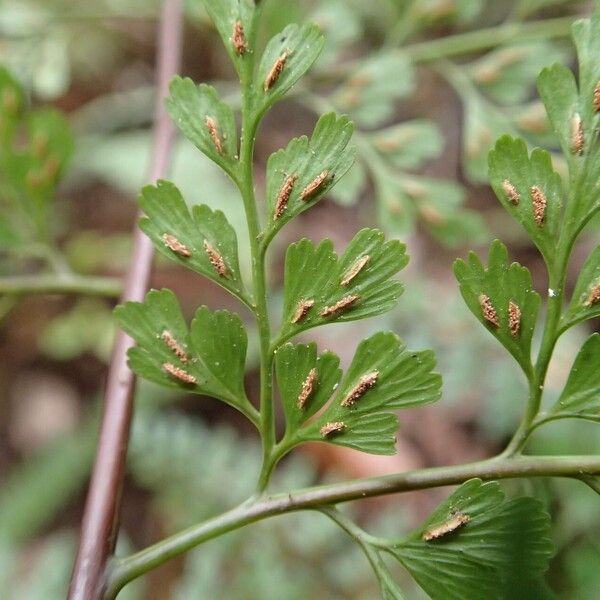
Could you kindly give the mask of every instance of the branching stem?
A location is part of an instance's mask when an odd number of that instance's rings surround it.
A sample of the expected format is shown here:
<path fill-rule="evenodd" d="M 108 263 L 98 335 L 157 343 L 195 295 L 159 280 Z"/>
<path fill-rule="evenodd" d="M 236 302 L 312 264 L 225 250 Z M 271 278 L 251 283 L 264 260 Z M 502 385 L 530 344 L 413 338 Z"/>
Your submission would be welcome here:
<path fill-rule="evenodd" d="M 329 505 L 370 497 L 442 486 L 460 484 L 472 478 L 487 480 L 554 476 L 581 479 L 600 474 L 600 456 L 523 456 L 511 458 L 497 458 L 463 465 L 439 467 L 384 476 L 367 478 L 321 486 L 307 488 L 287 493 L 258 497 L 216 517 L 182 531 L 124 559 L 114 560 L 108 574 L 108 586 L 103 600 L 112 600 L 125 584 L 171 559 L 211 539 L 269 517 L 306 509 L 320 509 Z"/>

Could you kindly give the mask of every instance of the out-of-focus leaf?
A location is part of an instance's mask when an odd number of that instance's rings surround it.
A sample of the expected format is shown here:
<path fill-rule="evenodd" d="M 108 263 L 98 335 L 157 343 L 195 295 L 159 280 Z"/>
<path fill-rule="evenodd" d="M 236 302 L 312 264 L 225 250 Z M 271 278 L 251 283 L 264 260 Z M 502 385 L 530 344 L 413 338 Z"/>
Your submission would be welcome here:
<path fill-rule="evenodd" d="M 254 93 L 254 104 L 255 118 L 265 113 L 268 108 L 283 97 L 298 80 L 308 71 L 319 55 L 324 45 L 324 37 L 317 26 L 313 24 L 305 24 L 301 26 L 290 24 L 268 42 L 260 62 L 256 77 Z"/>
<path fill-rule="evenodd" d="M 143 188 L 139 200 L 139 204 L 147 216 L 140 221 L 140 227 L 149 236 L 158 252 L 181 265 L 189 268 L 214 281 L 248 304 L 249 299 L 241 279 L 236 233 L 220 210 L 214 211 L 204 204 L 194 206 L 189 210 L 181 194 L 175 185 L 167 181 L 159 180 L 156 185 L 148 185 Z"/>
<path fill-rule="evenodd" d="M 529 155 L 525 141 L 518 139 L 513 139 L 509 136 L 504 136 L 498 140 L 494 149 L 489 155 L 490 175 L 490 182 L 498 198 L 507 211 L 523 226 L 542 254 L 548 266 L 553 265 L 556 254 L 556 247 L 561 221 L 561 209 L 563 192 L 561 178 L 553 169 L 549 152 L 537 148 Z"/>
<path fill-rule="evenodd" d="M 420 27 L 429 27 L 441 23 L 450 23 L 467 24 L 471 22 L 479 16 L 485 4 L 484 0 L 420 0 L 413 3 L 411 17 L 419 21 Z"/>
<path fill-rule="evenodd" d="M 296 215 L 310 207 L 340 179 L 352 165 L 354 160 L 354 149 L 348 146 L 354 127 L 347 117 L 338 117 L 333 113 L 328 113 L 319 119 L 310 140 L 305 136 L 292 139 L 285 149 L 281 149 L 269 157 L 267 168 L 267 195 L 270 218 L 266 236 L 270 239 L 286 223 Z"/>
<path fill-rule="evenodd" d="M 316 24 L 325 35 L 325 47 L 317 63 L 317 68 L 328 68 L 339 56 L 340 51 L 353 42 L 359 39 L 363 31 L 363 26 L 355 10 L 344 0 L 327 0 L 319 3 L 313 12 L 309 15 L 308 20 Z"/>
<path fill-rule="evenodd" d="M 71 360 L 88 352 L 92 353 L 102 360 L 108 361 L 112 347 L 114 334 L 114 325 L 111 311 L 106 303 L 98 299 L 88 298 L 79 301 L 70 311 L 63 313 L 51 320 L 41 334 L 39 341 L 40 349 L 47 355 L 57 360 Z"/>
<path fill-rule="evenodd" d="M 550 519 L 539 500 L 524 497 L 507 500 L 496 482 L 484 483 L 476 478 L 464 484 L 439 506 L 421 527 L 388 551 L 400 561 L 433 600 L 481 600 L 510 597 L 524 586 L 530 587 L 547 568 L 554 548 L 549 537 Z"/>
<path fill-rule="evenodd" d="M 405 169 L 418 169 L 428 160 L 438 157 L 443 147 L 443 138 L 435 122 L 423 119 L 410 121 L 380 130 L 370 136 L 371 141 L 376 150 L 397 167 Z"/>
<path fill-rule="evenodd" d="M 247 342 L 245 330 L 240 317 L 225 310 L 212 312 L 204 305 L 197 310 L 189 332 L 176 297 L 170 290 L 160 290 L 152 290 L 147 294 L 144 302 L 129 302 L 115 308 L 115 316 L 119 324 L 139 345 L 129 351 L 129 365 L 135 373 L 155 383 L 221 399 L 244 412 L 252 411 L 244 389 L 244 370 Z"/>
<path fill-rule="evenodd" d="M 412 66 L 407 57 L 397 51 L 386 51 L 365 59 L 342 84 L 335 92 L 333 99 L 343 112 L 348 112 L 355 121 L 366 127 L 374 127 L 379 125 L 393 114 L 395 102 L 411 93 L 414 88 L 414 75 Z"/>
<path fill-rule="evenodd" d="M 540 297 L 532 288 L 531 274 L 528 270 L 517 263 L 509 264 L 507 249 L 498 239 L 491 244 L 487 268 L 485 267 L 475 253 L 470 252 L 468 262 L 458 259 L 454 265 L 454 271 L 463 297 L 468 307 L 475 316 L 506 348 L 522 367 L 525 373 L 531 373 L 531 342 L 539 308 Z"/>
<path fill-rule="evenodd" d="M 469 66 L 469 71 L 476 82 L 495 100 L 504 104 L 513 104 L 523 102 L 529 98 L 531 90 L 531 82 L 535 79 L 542 68 L 555 61 L 566 61 L 568 54 L 567 49 L 554 42 L 538 41 L 534 43 L 519 43 L 501 47 L 487 54 Z"/>
<path fill-rule="evenodd" d="M 441 394 L 441 377 L 432 371 L 435 365 L 435 357 L 432 351 L 416 352 L 409 351 L 399 337 L 390 332 L 379 332 L 359 344 L 354 357 L 331 401 L 322 413 L 290 437 L 294 442 L 307 441 L 324 441 L 375 454 L 395 454 L 395 435 L 398 425 L 397 417 L 388 411 L 424 404 L 438 400 Z M 323 400 L 315 396 L 315 402 L 311 407 L 311 412 L 319 408 L 316 404 L 317 399 Z"/>
<path fill-rule="evenodd" d="M 170 83 L 170 97 L 165 100 L 166 109 L 176 125 L 189 140 L 208 157 L 218 164 L 228 173 L 232 174 L 237 163 L 238 145 L 237 131 L 233 110 L 225 103 L 221 101 L 216 90 L 207 84 L 196 85 L 190 78 L 175 77 Z"/>
<path fill-rule="evenodd" d="M 309 328 L 331 322 L 343 322 L 364 318 L 385 312 L 394 306 L 403 289 L 400 282 L 389 279 L 408 264 L 405 245 L 396 240 L 384 241 L 384 233 L 375 229 L 364 229 L 357 233 L 340 259 L 334 251 L 331 240 L 324 240 L 317 247 L 307 238 L 289 246 L 285 263 L 283 323 L 280 334 L 287 338 Z"/>
<path fill-rule="evenodd" d="M 43 527 L 49 524 L 70 498 L 81 489 L 89 472 L 96 445 L 95 432 L 97 424 L 95 419 L 91 419 L 76 433 L 57 440 L 45 447 L 22 466 L 18 467 L 4 482 L 0 494 L 0 541 L 15 543 L 35 534 Z"/>
<path fill-rule="evenodd" d="M 248 47 L 248 40 L 253 37 L 254 17 L 254 0 L 202 0 L 204 5 L 220 36 L 226 49 L 238 71 L 241 72 L 244 60 L 248 60 L 248 54 L 256 50 Z M 234 29 L 238 22 L 242 28 L 237 46 L 234 42 Z M 246 50 L 241 50 L 245 44 Z"/>
<path fill-rule="evenodd" d="M 23 91 L 17 81 L 6 68 L 0 66 L 0 144 L 5 144 L 12 139 L 18 119 L 23 107 L 24 101 Z"/>
<path fill-rule="evenodd" d="M 463 97 L 464 102 L 463 147 L 462 164 L 466 175 L 470 181 L 477 183 L 488 183 L 488 153 L 498 138 L 508 133 L 514 136 L 518 135 L 518 131 L 507 116 L 475 93 L 467 93 Z"/>
<path fill-rule="evenodd" d="M 569 327 L 574 325 L 581 321 L 593 318 L 600 316 L 600 246 L 597 246 L 589 256 L 583 266 L 580 272 L 573 292 L 571 301 L 566 315 L 563 319 L 565 327 Z"/>
<path fill-rule="evenodd" d="M 356 160 L 346 173 L 330 191 L 330 195 L 334 201 L 345 206 L 352 205 L 358 202 L 361 193 L 365 188 L 367 181 L 367 174 L 365 168 L 360 160 Z"/>
<path fill-rule="evenodd" d="M 594 333 L 582 346 L 572 366 L 567 382 L 559 399 L 551 410 L 551 414 L 570 414 L 600 422 L 600 334 Z"/>

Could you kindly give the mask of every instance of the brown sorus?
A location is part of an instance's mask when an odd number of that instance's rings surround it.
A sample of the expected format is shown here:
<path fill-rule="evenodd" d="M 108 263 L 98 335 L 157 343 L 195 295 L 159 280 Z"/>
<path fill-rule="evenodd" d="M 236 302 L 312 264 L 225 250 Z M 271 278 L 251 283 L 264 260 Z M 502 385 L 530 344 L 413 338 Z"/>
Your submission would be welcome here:
<path fill-rule="evenodd" d="M 364 255 L 357 260 L 346 272 L 343 276 L 340 282 L 340 285 L 345 286 L 349 284 L 362 270 L 366 266 L 370 259 L 370 255 Z"/>
<path fill-rule="evenodd" d="M 325 307 L 319 314 L 323 317 L 327 317 L 339 314 L 341 312 L 355 303 L 359 298 L 359 296 L 353 294 L 344 297 L 333 305 Z"/>
<path fill-rule="evenodd" d="M 379 373 L 378 371 L 374 371 L 361 377 L 359 381 L 347 394 L 342 401 L 341 405 L 346 407 L 351 406 L 370 389 L 375 385 L 378 379 Z"/>
<path fill-rule="evenodd" d="M 166 372 L 172 377 L 184 383 L 189 384 L 195 384 L 197 380 L 195 377 L 184 370 L 176 366 L 171 363 L 164 363 L 162 366 L 165 372 Z"/>
<path fill-rule="evenodd" d="M 224 151 L 221 139 L 218 131 L 217 124 L 214 118 L 207 116 L 205 120 L 206 126 L 212 141 L 218 154 L 223 155 Z"/>
<path fill-rule="evenodd" d="M 503 189 L 507 197 L 511 203 L 515 206 L 519 204 L 520 197 L 518 192 L 514 185 L 507 179 L 505 179 L 502 184 Z"/>
<path fill-rule="evenodd" d="M 585 302 L 584 301 L 584 306 L 589 307 L 594 305 L 600 302 L 600 283 L 597 283 L 591 287 L 589 291 L 588 296 Z"/>
<path fill-rule="evenodd" d="M 423 533 L 422 538 L 425 541 L 430 541 L 438 539 L 456 530 L 470 522 L 470 517 L 466 514 L 457 514 L 452 516 L 444 523 L 429 528 Z"/>
<path fill-rule="evenodd" d="M 275 207 L 274 218 L 277 219 L 281 217 L 284 212 L 286 208 L 295 183 L 297 179 L 297 175 L 291 175 L 286 177 L 277 197 Z"/>
<path fill-rule="evenodd" d="M 204 240 L 203 245 L 206 252 L 208 256 L 210 262 L 214 269 L 220 277 L 226 277 L 228 273 L 228 269 L 224 260 L 220 253 L 206 240 Z"/>
<path fill-rule="evenodd" d="M 335 433 L 339 433 L 345 429 L 345 423 L 340 421 L 334 422 L 329 422 L 320 428 L 320 433 L 322 437 L 327 437 Z"/>
<path fill-rule="evenodd" d="M 478 298 L 479 303 L 481 308 L 483 318 L 494 327 L 499 327 L 499 321 L 497 313 L 491 302 L 489 298 L 486 294 L 480 294 Z"/>
<path fill-rule="evenodd" d="M 582 120 L 579 114 L 575 113 L 572 118 L 571 123 L 571 149 L 572 153 L 579 156 L 583 154 L 584 150 L 584 132 Z"/>
<path fill-rule="evenodd" d="M 248 48 L 247 47 L 243 25 L 242 25 L 241 21 L 238 20 L 234 22 L 232 37 L 232 42 L 237 54 L 241 55 L 245 54 Z"/>
<path fill-rule="evenodd" d="M 315 384 L 317 380 L 317 368 L 312 368 L 309 372 L 303 384 L 299 395 L 297 401 L 297 405 L 299 409 L 303 410 L 314 389 Z"/>
<path fill-rule="evenodd" d="M 508 308 L 508 323 L 511 334 L 514 338 L 518 337 L 520 331 L 521 319 L 521 311 L 519 306 L 514 301 L 510 300 Z"/>
<path fill-rule="evenodd" d="M 531 186 L 531 195 L 533 210 L 534 220 L 538 226 L 542 226 L 545 216 L 547 201 L 546 197 L 540 187 L 536 186 Z"/>
<path fill-rule="evenodd" d="M 161 335 L 161 338 L 172 352 L 183 362 L 187 362 L 189 357 L 181 345 L 177 341 L 172 334 L 168 330 L 164 330 Z"/>
<path fill-rule="evenodd" d="M 183 258 L 188 258 L 192 256 L 191 252 L 187 246 L 182 243 L 174 236 L 170 234 L 164 233 L 161 238 L 165 245 L 172 251 Z"/>
<path fill-rule="evenodd" d="M 315 302 L 314 299 L 301 299 L 299 302 L 295 312 L 291 319 L 291 323 L 297 323 L 303 319 L 311 308 L 313 307 Z"/>
<path fill-rule="evenodd" d="M 600 81 L 598 81 L 594 89 L 593 100 L 593 107 L 596 112 L 600 112 Z"/>
<path fill-rule="evenodd" d="M 263 86 L 265 92 L 269 90 L 276 82 L 279 78 L 285 66 L 287 60 L 289 56 L 289 51 L 284 51 L 276 60 L 266 77 Z"/>
<path fill-rule="evenodd" d="M 300 197 L 303 201 L 307 201 L 323 184 L 329 176 L 329 170 L 324 170 L 312 181 L 301 191 Z"/>

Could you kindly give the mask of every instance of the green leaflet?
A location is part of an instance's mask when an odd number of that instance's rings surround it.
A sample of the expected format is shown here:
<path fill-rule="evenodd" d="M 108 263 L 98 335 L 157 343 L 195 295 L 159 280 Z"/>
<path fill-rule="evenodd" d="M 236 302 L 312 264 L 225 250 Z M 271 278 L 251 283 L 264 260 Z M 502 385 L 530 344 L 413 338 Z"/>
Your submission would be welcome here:
<path fill-rule="evenodd" d="M 149 236 L 158 252 L 176 262 L 193 270 L 214 281 L 249 305 L 250 301 L 241 279 L 238 257 L 237 239 L 235 231 L 221 211 L 214 211 L 205 205 L 194 205 L 190 211 L 177 187 L 171 182 L 159 180 L 155 186 L 149 185 L 144 187 L 139 198 L 139 204 L 147 216 L 141 219 L 140 228 Z"/>
<path fill-rule="evenodd" d="M 500 241 L 495 240 L 490 247 L 488 264 L 486 268 L 475 253 L 471 252 L 467 262 L 459 258 L 454 265 L 454 273 L 459 284 L 461 293 L 469 309 L 490 332 L 500 341 L 519 363 L 527 375 L 531 372 L 531 341 L 537 318 L 540 301 L 540 297 L 532 288 L 531 273 L 516 262 L 509 265 L 507 249 Z"/>
<path fill-rule="evenodd" d="M 531 91 L 531 81 L 537 77 L 541 69 L 555 61 L 569 61 L 569 53 L 566 47 L 556 40 L 549 41 L 543 40 L 537 40 L 533 42 L 519 42 L 501 46 L 484 55 L 469 65 L 469 70 L 476 83 L 485 90 L 486 94 L 490 96 L 500 104 L 520 104 L 528 101 Z"/>
<path fill-rule="evenodd" d="M 564 155 L 567 159 L 570 166 L 574 166 L 575 156 L 572 151 L 572 119 L 576 113 L 581 114 L 581 108 L 579 104 L 579 96 L 574 75 L 565 65 L 558 63 L 542 70 L 537 80 L 538 90 L 553 128 L 557 135 Z"/>
<path fill-rule="evenodd" d="M 215 26 L 232 61 L 237 71 L 241 75 L 243 65 L 249 53 L 254 52 L 254 48 L 250 48 L 249 41 L 253 39 L 254 19 L 255 8 L 253 0 L 202 0 L 206 10 Z M 237 22 L 242 28 L 236 27 Z"/>
<path fill-rule="evenodd" d="M 444 144 L 444 140 L 439 128 L 435 122 L 425 119 L 416 119 L 379 130 L 375 133 L 369 134 L 368 138 L 375 149 L 395 166 L 402 169 L 419 169 L 428 161 L 441 155 Z"/>
<path fill-rule="evenodd" d="M 342 322 L 360 319 L 379 314 L 394 307 L 403 290 L 401 283 L 389 279 L 409 262 L 405 250 L 405 245 L 396 240 L 384 241 L 384 233 L 375 229 L 363 229 L 357 233 L 340 259 L 334 251 L 331 240 L 324 240 L 316 247 L 310 240 L 304 239 L 288 247 L 285 264 L 283 321 L 281 332 L 282 338 L 288 338 L 303 330 L 329 322 Z"/>
<path fill-rule="evenodd" d="M 406 97 L 413 91 L 415 84 L 414 70 L 410 61 L 405 55 L 394 50 L 379 53 L 364 59 L 339 88 L 334 95 L 333 99 L 340 109 L 350 114 L 354 120 L 367 127 L 375 127 L 393 115 L 396 101 L 400 98 Z"/>
<path fill-rule="evenodd" d="M 191 142 L 208 157 L 219 165 L 234 179 L 235 170 L 238 158 L 238 142 L 236 125 L 233 111 L 230 106 L 221 101 L 216 90 L 207 84 L 196 85 L 190 78 L 175 77 L 170 83 L 170 97 L 165 100 L 165 106 L 174 123 Z"/>
<path fill-rule="evenodd" d="M 0 149 L 12 139 L 15 129 L 17 123 L 24 104 L 24 95 L 20 85 L 17 81 L 6 68 L 0 66 Z"/>
<path fill-rule="evenodd" d="M 569 307 L 566 314 L 563 318 L 564 324 L 562 329 L 566 329 L 582 321 L 600 316 L 600 245 L 591 252 L 580 272 L 574 289 Z"/>
<path fill-rule="evenodd" d="M 339 358 L 333 352 L 325 351 L 318 357 L 316 343 L 294 345 L 290 343 L 286 343 L 275 352 L 275 368 L 277 380 L 289 432 L 294 432 L 308 419 L 321 409 L 331 397 L 339 382 L 342 373 L 339 367 Z"/>
<path fill-rule="evenodd" d="M 308 71 L 319 55 L 324 45 L 324 37 L 317 25 L 311 24 L 305 24 L 301 26 L 290 24 L 283 31 L 277 34 L 268 42 L 258 67 L 254 85 L 253 102 L 254 118 L 256 119 L 263 115 L 269 107 L 282 98 L 299 79 Z"/>
<path fill-rule="evenodd" d="M 395 436 L 398 426 L 397 417 L 388 411 L 434 402 L 440 397 L 441 377 L 432 371 L 435 365 L 434 352 L 410 352 L 398 336 L 390 332 L 379 332 L 359 344 L 352 362 L 338 387 L 339 372 L 337 356 L 324 352 L 317 361 L 315 345 L 303 346 L 284 345 L 277 353 L 276 362 L 277 375 L 287 420 L 286 438 L 293 445 L 305 441 L 324 441 L 375 454 L 395 454 Z M 317 369 L 312 393 L 308 395 L 304 408 L 300 408 L 298 400 L 311 368 Z M 319 416 L 309 421 L 318 412 Z"/>
<path fill-rule="evenodd" d="M 169 289 L 150 291 L 143 302 L 128 302 L 115 308 L 115 316 L 121 328 L 134 338 L 138 345 L 129 351 L 129 366 L 136 374 L 155 383 L 221 399 L 247 414 L 253 411 L 244 391 L 244 371 L 247 343 L 245 329 L 239 317 L 225 310 L 212 311 L 203 305 L 197 310 L 189 331 L 176 297 Z"/>
<path fill-rule="evenodd" d="M 292 139 L 285 149 L 281 149 L 269 157 L 267 168 L 267 197 L 269 209 L 269 222 L 266 233 L 267 241 L 271 239 L 281 227 L 291 219 L 311 206 L 337 183 L 353 164 L 355 155 L 353 148 L 347 146 L 353 132 L 353 125 L 346 116 L 338 117 L 333 113 L 329 113 L 319 118 L 310 140 L 305 136 Z M 319 180 L 320 184 L 310 193 L 311 187 Z"/>
<path fill-rule="evenodd" d="M 476 600 L 505 599 L 520 589 L 521 598 L 524 590 L 535 586 L 548 565 L 553 549 L 549 536 L 550 520 L 541 503 L 533 498 L 519 498 L 507 500 L 496 482 L 484 483 L 480 480 L 474 479 L 465 483 L 442 503 L 424 524 L 407 538 L 387 550 L 398 559 L 433 600 Z M 437 537 L 428 541 L 424 538 L 437 533 Z"/>
<path fill-rule="evenodd" d="M 524 140 L 514 139 L 509 136 L 503 136 L 497 142 L 494 149 L 489 153 L 489 166 L 490 182 L 498 198 L 508 212 L 523 226 L 542 254 L 549 268 L 553 266 L 561 220 L 561 199 L 563 195 L 561 177 L 553 170 L 549 152 L 537 148 L 529 155 Z"/>
<path fill-rule="evenodd" d="M 600 334 L 594 333 L 587 340 L 581 348 L 572 366 L 567 382 L 559 399 L 550 411 L 550 415 L 561 414 L 576 416 L 600 422 Z"/>

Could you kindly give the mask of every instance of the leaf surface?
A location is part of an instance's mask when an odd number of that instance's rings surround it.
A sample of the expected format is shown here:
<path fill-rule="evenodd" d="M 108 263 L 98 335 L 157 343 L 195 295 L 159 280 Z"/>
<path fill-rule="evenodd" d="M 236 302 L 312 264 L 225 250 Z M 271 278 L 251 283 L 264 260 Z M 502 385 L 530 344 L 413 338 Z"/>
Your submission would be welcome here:
<path fill-rule="evenodd" d="M 549 412 L 553 414 L 570 414 L 600 422 L 600 334 L 594 333 L 586 341 L 581 348 L 573 364 L 566 384 L 559 399 Z"/>
<path fill-rule="evenodd" d="M 561 221 L 561 209 L 563 193 L 561 178 L 552 168 L 550 153 L 538 148 L 529 155 L 525 142 L 520 139 L 514 139 L 509 136 L 503 136 L 497 142 L 494 149 L 489 153 L 489 164 L 490 182 L 498 198 L 507 211 L 522 225 L 541 252 L 548 266 L 553 265 Z"/>
<path fill-rule="evenodd" d="M 288 433 L 298 441 L 324 441 L 375 454 L 393 454 L 395 450 L 395 436 L 398 426 L 397 416 L 389 411 L 430 403 L 439 399 L 441 392 L 441 377 L 433 372 L 435 357 L 431 351 L 410 352 L 396 334 L 389 332 L 380 332 L 361 342 L 349 367 L 338 387 L 335 383 L 339 377 L 337 362 L 331 359 L 323 376 L 323 386 L 328 393 L 321 393 L 321 388 L 317 388 L 315 395 L 307 406 L 306 413 L 297 406 L 295 394 L 304 375 L 311 363 L 304 365 L 301 374 L 296 375 L 293 393 L 282 394 L 286 399 L 286 414 L 289 414 Z M 330 424 L 339 424 L 337 430 L 328 431 Z M 293 430 L 303 421 L 307 421 L 298 431 Z M 330 395 L 329 390 L 334 390 L 331 401 L 325 405 Z M 307 418 L 318 412 L 317 416 L 308 422 Z M 364 384 L 365 379 L 369 380 L 368 385 Z M 281 372 L 282 376 L 290 373 Z"/>
<path fill-rule="evenodd" d="M 464 484 L 444 501 L 421 527 L 389 550 L 405 567 L 433 600 L 476 600 L 503 599 L 513 595 L 517 581 L 536 579 L 546 570 L 553 548 L 549 535 L 550 519 L 539 500 L 524 497 L 507 500 L 496 482 L 483 483 L 476 478 Z M 426 540 L 427 532 L 441 531 L 440 527 L 447 530 L 435 539 Z M 462 516 L 466 522 L 452 529 L 452 524 L 457 515 Z"/>
<path fill-rule="evenodd" d="M 564 319 L 566 322 L 565 327 L 570 327 L 581 321 L 593 318 L 600 316 L 600 246 L 598 246 L 591 253 L 584 264 L 579 274 L 566 315 Z"/>
<path fill-rule="evenodd" d="M 301 77 L 308 71 L 319 55 L 324 45 L 324 37 L 318 27 L 313 24 L 305 24 L 301 26 L 290 24 L 281 32 L 277 34 L 268 42 L 258 68 L 254 92 L 254 108 L 256 117 L 263 115 L 269 107 L 282 98 Z M 279 70 L 276 65 L 281 65 Z M 275 75 L 275 71 L 280 71 Z"/>
<path fill-rule="evenodd" d="M 196 205 L 189 209 L 177 187 L 171 182 L 159 180 L 156 185 L 148 185 L 143 188 L 138 202 L 146 215 L 140 222 L 141 229 L 149 236 L 158 252 L 170 259 L 214 281 L 248 304 L 249 301 L 240 274 L 236 233 L 220 210 L 213 211 L 207 205 Z"/>
<path fill-rule="evenodd" d="M 267 165 L 267 197 L 270 221 L 267 230 L 267 239 L 272 238 L 288 221 L 314 204 L 337 183 L 354 163 L 354 149 L 347 146 L 353 132 L 353 125 L 346 116 L 338 117 L 333 113 L 329 113 L 319 118 L 312 135 L 309 140 L 306 136 L 292 139 L 285 149 L 281 149 L 270 156 Z M 285 184 L 292 180 L 292 186 L 284 201 L 282 195 Z M 306 193 L 310 186 L 322 176 L 322 181 L 312 193 Z"/>
<path fill-rule="evenodd" d="M 139 376 L 161 385 L 219 398 L 243 411 L 247 411 L 249 407 L 244 388 L 244 368 L 246 355 L 247 339 L 243 324 L 238 316 L 225 310 L 212 311 L 203 305 L 197 310 L 189 331 L 175 295 L 168 289 L 150 291 L 143 302 L 128 302 L 115 308 L 115 316 L 119 324 L 138 344 L 129 351 L 129 366 Z M 183 376 L 174 374 L 175 367 Z"/>
<path fill-rule="evenodd" d="M 363 229 L 357 233 L 341 257 L 336 256 L 331 240 L 324 240 L 316 247 L 311 240 L 304 239 L 289 246 L 286 256 L 284 286 L 284 319 L 281 331 L 283 337 L 288 338 L 308 328 L 331 322 L 342 322 L 365 318 L 390 310 L 404 289 L 400 282 L 389 279 L 409 262 L 404 245 L 396 240 L 384 241 L 384 233 L 375 229 Z M 310 305 L 303 316 L 299 316 L 303 303 Z"/>
<path fill-rule="evenodd" d="M 529 373 L 531 369 L 531 341 L 537 318 L 540 301 L 539 295 L 533 290 L 531 276 L 528 270 L 517 263 L 509 264 L 507 248 L 497 240 L 491 244 L 487 268 L 472 251 L 466 261 L 459 259 L 454 263 L 454 272 L 460 287 L 461 293 L 468 307 L 478 320 L 500 341 L 519 363 L 525 372 Z"/>
<path fill-rule="evenodd" d="M 237 162 L 238 146 L 237 131 L 233 110 L 219 98 L 217 91 L 211 86 L 204 84 L 196 85 L 190 78 L 182 78 L 177 76 L 169 83 L 170 95 L 165 102 L 166 109 L 176 125 L 181 131 L 197 148 L 232 176 Z"/>

